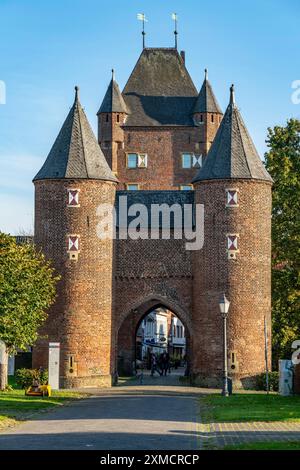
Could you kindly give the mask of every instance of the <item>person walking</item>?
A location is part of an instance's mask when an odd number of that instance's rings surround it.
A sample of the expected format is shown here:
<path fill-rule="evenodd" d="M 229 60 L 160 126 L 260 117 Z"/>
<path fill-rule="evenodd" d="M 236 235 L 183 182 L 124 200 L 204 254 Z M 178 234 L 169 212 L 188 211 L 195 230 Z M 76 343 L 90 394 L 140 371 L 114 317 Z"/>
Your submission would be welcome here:
<path fill-rule="evenodd" d="M 168 353 L 164 352 L 161 356 L 161 362 L 162 374 L 166 376 L 169 366 L 169 360 Z"/>
<path fill-rule="evenodd" d="M 151 376 L 153 377 L 155 372 L 156 372 L 160 375 L 162 375 L 163 374 L 159 371 L 157 361 L 156 355 L 153 353 L 152 352 L 151 359 Z"/>

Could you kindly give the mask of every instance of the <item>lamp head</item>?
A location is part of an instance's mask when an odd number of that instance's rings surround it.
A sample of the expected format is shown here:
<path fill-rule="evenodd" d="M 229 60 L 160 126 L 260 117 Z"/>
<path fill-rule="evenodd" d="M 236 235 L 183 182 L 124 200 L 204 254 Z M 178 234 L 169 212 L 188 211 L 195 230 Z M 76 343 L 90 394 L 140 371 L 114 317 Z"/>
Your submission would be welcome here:
<path fill-rule="evenodd" d="M 220 297 L 219 304 L 220 311 L 222 316 L 225 317 L 227 317 L 229 309 L 230 303 L 228 299 L 226 297 L 225 293 L 222 293 Z"/>

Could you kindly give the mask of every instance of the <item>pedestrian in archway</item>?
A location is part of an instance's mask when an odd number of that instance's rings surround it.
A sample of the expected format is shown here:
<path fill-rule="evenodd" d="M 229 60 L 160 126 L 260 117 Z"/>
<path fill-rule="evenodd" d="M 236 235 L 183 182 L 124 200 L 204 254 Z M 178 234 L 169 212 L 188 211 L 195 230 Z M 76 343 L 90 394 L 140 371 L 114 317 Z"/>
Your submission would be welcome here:
<path fill-rule="evenodd" d="M 160 375 L 162 375 L 162 374 L 158 368 L 158 364 L 156 356 L 153 352 L 151 355 L 151 376 L 153 377 L 155 372 L 156 372 Z"/>
<path fill-rule="evenodd" d="M 161 363 L 162 375 L 167 375 L 167 371 L 169 370 L 169 366 L 170 358 L 168 353 L 167 352 L 163 352 L 161 356 Z"/>

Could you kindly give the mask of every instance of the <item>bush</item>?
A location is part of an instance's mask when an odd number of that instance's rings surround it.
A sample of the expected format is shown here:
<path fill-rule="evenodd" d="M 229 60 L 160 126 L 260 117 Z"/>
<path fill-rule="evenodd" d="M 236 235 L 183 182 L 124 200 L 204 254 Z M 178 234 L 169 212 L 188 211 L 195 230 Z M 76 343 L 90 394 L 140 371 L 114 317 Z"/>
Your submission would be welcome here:
<path fill-rule="evenodd" d="M 277 392 L 279 389 L 279 372 L 275 371 L 271 372 L 269 372 L 269 390 L 272 391 Z M 261 373 L 263 374 L 258 375 L 256 379 L 256 389 L 259 390 L 267 390 L 266 379 L 266 373 Z"/>
<path fill-rule="evenodd" d="M 21 388 L 25 389 L 29 387 L 33 384 L 33 381 L 37 381 L 40 385 L 44 385 L 48 383 L 48 371 L 45 369 L 27 369 L 23 368 L 16 371 L 16 382 Z"/>

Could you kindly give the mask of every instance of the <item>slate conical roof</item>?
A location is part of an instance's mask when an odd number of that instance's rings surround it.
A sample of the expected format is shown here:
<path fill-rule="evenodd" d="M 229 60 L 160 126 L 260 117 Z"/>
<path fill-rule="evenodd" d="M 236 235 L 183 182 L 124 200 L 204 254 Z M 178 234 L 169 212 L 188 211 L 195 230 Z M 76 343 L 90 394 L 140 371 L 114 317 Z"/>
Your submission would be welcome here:
<path fill-rule="evenodd" d="M 213 92 L 211 85 L 208 79 L 207 69 L 205 69 L 205 78 L 198 96 L 193 109 L 193 113 L 217 113 L 222 114 L 222 111 Z"/>
<path fill-rule="evenodd" d="M 215 138 L 202 167 L 199 171 L 193 182 L 216 179 L 254 179 L 268 181 L 272 182 L 272 178 L 265 168 L 259 156 L 238 109 L 235 103 L 234 88 L 232 84 L 230 91 L 230 101 Z"/>
<path fill-rule="evenodd" d="M 108 181 L 117 181 L 110 168 L 102 152 L 90 126 L 84 111 L 81 106 L 78 96 L 78 87 L 75 87 L 75 101 L 64 123 L 44 164 L 33 180 L 50 179 L 96 179 Z"/>
<path fill-rule="evenodd" d="M 116 112 L 125 113 L 129 114 L 124 100 L 121 93 L 118 85 L 114 78 L 114 72 L 112 69 L 112 78 L 109 85 L 101 105 L 99 110 L 97 114 L 104 113 L 109 113 Z"/>

